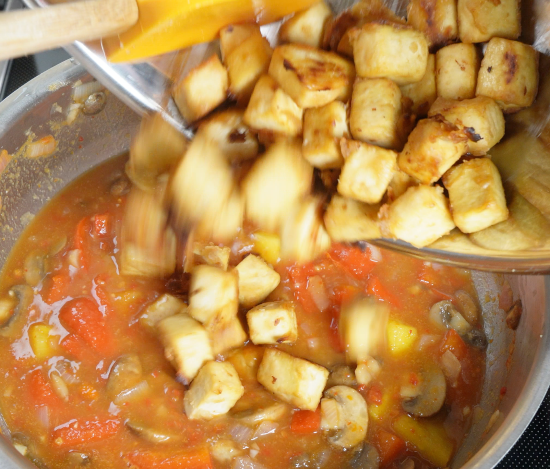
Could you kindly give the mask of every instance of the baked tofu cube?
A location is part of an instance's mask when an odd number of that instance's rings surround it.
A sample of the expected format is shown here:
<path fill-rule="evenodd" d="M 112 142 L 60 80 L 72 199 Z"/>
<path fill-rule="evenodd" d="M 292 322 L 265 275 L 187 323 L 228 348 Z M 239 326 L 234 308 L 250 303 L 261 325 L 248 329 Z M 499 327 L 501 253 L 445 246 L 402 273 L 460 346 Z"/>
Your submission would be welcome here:
<path fill-rule="evenodd" d="M 147 306 L 140 317 L 140 323 L 150 328 L 154 328 L 159 322 L 166 318 L 177 314 L 186 312 L 187 306 L 183 301 L 170 294 L 163 294 L 152 303 Z"/>
<path fill-rule="evenodd" d="M 302 150 L 304 158 L 313 166 L 320 169 L 325 169 L 338 168 L 342 166 L 344 161 L 341 152 L 339 142 L 340 138 L 349 136 L 346 105 L 338 100 L 321 107 L 308 109 L 304 113 L 303 136 L 303 143 Z"/>
<path fill-rule="evenodd" d="M 482 156 L 501 140 L 504 135 L 505 129 L 505 123 L 502 111 L 498 105 L 493 99 L 483 96 L 479 96 L 472 99 L 466 99 L 461 101 L 438 98 L 432 106 L 429 112 L 429 117 L 440 115 L 447 121 L 464 130 L 469 139 L 467 143 L 467 151 L 476 156 Z"/>
<path fill-rule="evenodd" d="M 464 233 L 472 233 L 483 229 L 505 220 L 508 218 L 508 210 L 500 175 L 496 167 L 489 158 L 476 158 L 465 162 L 450 169 L 443 177 L 443 183 L 448 191 L 453 219 L 457 227 Z"/>
<path fill-rule="evenodd" d="M 314 411 L 318 406 L 329 375 L 328 369 L 303 359 L 297 358 L 274 348 L 266 348 L 264 355 L 258 371 L 258 381 L 270 392 L 283 401 L 301 409 Z"/>
<path fill-rule="evenodd" d="M 219 415 L 226 414 L 244 394 L 244 389 L 236 371 L 232 364 L 228 362 L 222 362 L 210 361 L 202 368 L 190 388 L 185 394 L 184 401 L 185 412 L 188 418 L 192 420 L 201 419 L 211 419 Z"/>
<path fill-rule="evenodd" d="M 350 117 L 350 130 L 354 139 L 359 140 L 379 146 L 394 149 L 400 149 L 402 145 L 402 136 L 400 132 L 400 122 L 402 114 L 401 92 L 398 86 L 392 81 L 386 78 L 376 78 L 374 79 L 357 79 L 353 87 Z"/>
<path fill-rule="evenodd" d="M 237 100 L 241 104 L 246 104 L 249 100 L 255 85 L 261 76 L 267 72 L 271 58 L 273 52 L 267 40 L 261 36 L 253 34 L 240 44 L 236 46 L 224 60 L 228 72 L 230 96 Z"/>
<path fill-rule="evenodd" d="M 483 95 L 494 99 L 505 113 L 515 112 L 532 104 L 537 94 L 539 77 L 538 72 L 539 55 L 537 51 L 530 46 L 516 41 L 498 38 L 493 38 L 488 44 L 481 65 L 477 84 L 476 95 Z"/>
<path fill-rule="evenodd" d="M 228 247 L 222 247 L 210 244 L 208 245 L 196 241 L 193 245 L 193 253 L 198 263 L 217 267 L 223 270 L 227 270 L 231 253 L 231 249 Z"/>
<path fill-rule="evenodd" d="M 407 13 L 407 23 L 411 26 L 425 35 L 430 48 L 438 48 L 454 41 L 458 37 L 457 11 L 456 0 L 411 0 L 408 6 Z"/>
<path fill-rule="evenodd" d="M 248 308 L 255 306 L 265 299 L 279 284 L 280 280 L 280 275 L 265 262 L 261 257 L 251 254 L 241 261 L 234 269 L 238 274 L 239 302 L 242 306 Z"/>
<path fill-rule="evenodd" d="M 269 73 L 286 93 L 302 108 L 321 107 L 335 100 L 348 101 L 355 76 L 355 69 L 352 63 L 334 53 L 320 50 L 309 46 L 297 44 L 288 44 L 277 47 L 274 51 L 269 68 Z"/>
<path fill-rule="evenodd" d="M 332 12 L 329 6 L 323 1 L 319 1 L 308 8 L 295 14 L 281 25 L 279 32 L 279 40 L 283 43 L 294 43 L 303 44 L 318 48 L 321 47 L 324 35 L 325 24 L 332 16 Z"/>
<path fill-rule="evenodd" d="M 260 304 L 247 312 L 247 319 L 251 340 L 255 345 L 285 343 L 290 344 L 294 343 L 297 339 L 298 334 L 296 317 L 294 305 L 291 301 L 278 301 Z"/>
<path fill-rule="evenodd" d="M 375 204 L 380 202 L 393 176 L 396 166 L 397 153 L 391 150 L 384 149 L 376 146 L 360 142 L 342 139 L 341 144 L 345 162 L 340 176 L 337 190 L 341 195 L 370 204 Z"/>
<path fill-rule="evenodd" d="M 238 278 L 236 274 L 232 272 L 228 272 L 216 267 L 205 265 L 201 265 L 194 268 L 192 273 L 189 291 L 189 306 L 188 313 L 195 319 L 202 323 L 206 323 L 217 317 L 236 317 L 238 310 Z"/>
<path fill-rule="evenodd" d="M 324 227 L 322 214 L 321 211 L 324 200 L 320 197 L 309 196 L 297 202 L 285 218 L 281 228 L 281 259 L 288 261 L 294 261 L 300 263 L 310 262 L 329 249 L 331 244 L 330 238 Z"/>
<path fill-rule="evenodd" d="M 426 70 L 425 74 L 419 82 L 414 83 L 400 87 L 401 92 L 403 97 L 409 98 L 413 103 L 411 109 L 412 113 L 419 117 L 425 117 L 437 96 L 435 74 L 435 54 L 430 54 L 428 58 Z"/>
<path fill-rule="evenodd" d="M 444 98 L 453 99 L 464 99 L 473 98 L 475 94 L 477 80 L 480 64 L 480 57 L 477 48 L 474 44 L 457 43 L 444 47 L 436 52 L 436 77 L 437 95 Z"/>
<path fill-rule="evenodd" d="M 326 229 L 333 241 L 342 242 L 352 242 L 381 237 L 377 217 L 379 206 L 378 204 L 374 205 L 365 204 L 361 202 L 335 194 L 332 198 L 326 210 L 324 217 L 324 221 Z"/>
<path fill-rule="evenodd" d="M 165 356 L 174 366 L 181 377 L 187 382 L 192 381 L 203 364 L 208 361 L 213 359 L 213 355 L 209 337 L 203 326 L 198 322 L 186 314 L 178 314 L 166 318 L 162 320 L 157 324 L 157 328 L 160 339 L 165 349 Z"/>
<path fill-rule="evenodd" d="M 258 37 L 262 37 L 259 25 L 250 23 L 246 24 L 228 25 L 220 30 L 220 47 L 222 59 L 225 63 L 226 58 L 232 53 L 232 51 L 249 38 L 253 36 Z"/>
<path fill-rule="evenodd" d="M 256 135 L 251 132 L 249 127 L 244 123 L 243 119 L 244 111 L 239 109 L 232 109 L 217 113 L 200 125 L 200 131 L 206 135 L 209 139 L 214 140 L 225 157 L 231 162 L 238 162 L 256 157 L 259 149 L 259 144 Z"/>
<path fill-rule="evenodd" d="M 424 184 L 431 184 L 437 181 L 467 151 L 467 138 L 465 133 L 452 124 L 433 118 L 421 120 L 411 133 L 403 150 L 396 159 L 401 170 Z"/>
<path fill-rule="evenodd" d="M 425 37 L 421 32 L 400 25 L 390 24 L 369 23 L 364 25 L 354 41 L 354 59 L 358 76 L 366 78 L 389 78 L 400 86 L 420 81 L 425 74 L 428 56 L 428 45 Z"/>
<path fill-rule="evenodd" d="M 212 55 L 209 59 L 199 65 L 190 71 L 188 75 L 179 82 L 175 87 L 173 91 L 173 96 L 176 104 L 184 119 L 188 122 L 193 122 L 203 117 L 225 101 L 227 96 L 228 86 L 228 76 L 227 71 L 221 63 L 217 55 Z"/>
<path fill-rule="evenodd" d="M 247 335 L 238 317 L 234 316 L 225 316 L 222 314 L 216 316 L 205 324 L 204 327 L 209 335 L 212 351 L 215 356 L 236 348 L 243 346 L 247 339 Z"/>
<path fill-rule="evenodd" d="M 381 224 L 382 233 L 407 242 L 419 248 L 429 245 L 440 237 L 449 233 L 455 226 L 449 208 L 449 203 L 443 192 L 443 187 L 437 186 L 418 185 L 410 188 L 389 206 L 382 207 L 381 212 L 382 217 Z"/>
<path fill-rule="evenodd" d="M 395 169 L 392 179 L 388 186 L 386 197 L 387 202 L 391 202 L 399 197 L 406 192 L 408 188 L 419 184 L 419 182 L 414 178 L 402 171 L 398 168 Z"/>
<path fill-rule="evenodd" d="M 521 15 L 520 0 L 501 0 L 497 1 L 479 0 L 457 0 L 457 14 L 460 40 L 465 43 L 476 43 L 485 42 L 495 37 L 515 39 L 520 35 L 521 29 Z"/>
<path fill-rule="evenodd" d="M 265 131 L 287 136 L 294 137 L 300 135 L 302 131 L 302 124 L 303 110 L 292 100 L 290 96 L 283 91 L 272 77 L 264 75 L 257 82 L 243 117 L 244 122 L 250 127 L 258 131 Z"/>
<path fill-rule="evenodd" d="M 313 169 L 302 156 L 300 143 L 280 141 L 271 146 L 254 164 L 242 182 L 242 188 L 245 201 L 247 218 L 254 223 L 261 229 L 270 232 L 276 232 L 284 219 L 300 198 L 309 192 L 311 188 L 313 175 Z"/>

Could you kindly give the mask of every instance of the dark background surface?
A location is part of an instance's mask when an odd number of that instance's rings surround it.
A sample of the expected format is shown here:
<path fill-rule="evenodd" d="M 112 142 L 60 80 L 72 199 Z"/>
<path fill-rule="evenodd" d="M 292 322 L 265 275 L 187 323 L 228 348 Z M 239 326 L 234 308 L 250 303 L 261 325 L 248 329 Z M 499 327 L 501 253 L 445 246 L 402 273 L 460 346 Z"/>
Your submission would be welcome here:
<path fill-rule="evenodd" d="M 524 434 L 513 448 L 497 467 L 497 469 L 529 469 L 550 468 L 550 392 L 546 397 L 542 406 Z M 11 62 L 4 86 L 0 82 L 0 100 L 12 93 L 28 81 L 49 68 L 69 58 L 66 52 L 60 49 L 16 59 Z M 4 9 L 9 0 L 0 0 L 0 12 Z"/>

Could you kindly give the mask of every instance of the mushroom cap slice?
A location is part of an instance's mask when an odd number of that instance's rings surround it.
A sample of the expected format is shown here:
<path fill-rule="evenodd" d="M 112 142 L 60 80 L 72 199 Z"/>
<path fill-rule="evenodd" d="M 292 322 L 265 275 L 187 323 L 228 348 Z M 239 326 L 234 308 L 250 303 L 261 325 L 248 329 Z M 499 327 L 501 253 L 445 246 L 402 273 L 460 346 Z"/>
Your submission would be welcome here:
<path fill-rule="evenodd" d="M 442 371 L 439 367 L 433 367 L 420 373 L 420 392 L 415 398 L 405 398 L 402 403 L 402 406 L 405 411 L 415 416 L 424 417 L 432 416 L 440 410 L 445 400 L 446 392 L 446 382 L 445 377 Z"/>
<path fill-rule="evenodd" d="M 431 321 L 445 329 L 453 329 L 462 336 L 471 329 L 471 325 L 464 318 L 460 312 L 455 307 L 452 302 L 448 300 L 444 300 L 436 303 L 430 308 L 429 316 Z"/>
<path fill-rule="evenodd" d="M 354 448 L 355 453 L 352 458 L 349 464 L 350 469 L 379 469 L 380 463 L 380 458 L 379 454 L 377 450 L 374 446 L 366 442 L 358 446 L 356 450 Z"/>
<path fill-rule="evenodd" d="M 336 430 L 331 430 L 328 439 L 331 444 L 344 448 L 351 448 L 362 442 L 366 436 L 368 425 L 368 419 L 367 406 L 366 402 L 359 392 L 350 387 L 341 385 L 332 387 L 326 391 L 322 400 L 332 400 L 336 402 L 338 410 L 340 424 Z"/>

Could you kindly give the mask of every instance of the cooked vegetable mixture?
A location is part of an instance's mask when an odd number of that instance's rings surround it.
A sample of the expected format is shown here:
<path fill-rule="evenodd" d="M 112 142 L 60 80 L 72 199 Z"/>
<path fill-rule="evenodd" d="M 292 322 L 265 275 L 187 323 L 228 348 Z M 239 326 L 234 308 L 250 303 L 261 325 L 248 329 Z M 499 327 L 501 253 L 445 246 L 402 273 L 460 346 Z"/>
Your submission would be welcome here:
<path fill-rule="evenodd" d="M 39 213 L 19 241 L 4 268 L 0 292 L 0 354 L 0 406 L 17 449 L 42 467 L 246 469 L 273 468 L 417 468 L 446 467 L 467 432 L 480 396 L 485 366 L 484 349 L 487 343 L 482 327 L 478 301 L 468 272 L 420 261 L 363 244 L 332 244 L 329 250 L 310 263 L 296 264 L 281 262 L 279 237 L 247 226 L 229 243 L 217 244 L 189 239 L 186 252 L 179 253 L 174 273 L 158 278 L 134 275 L 140 268 L 150 272 L 165 264 L 150 265 L 146 256 L 138 256 L 126 233 L 131 204 L 145 204 L 146 194 L 136 200 L 124 172 L 125 158 L 116 158 L 80 178 Z M 151 233 L 134 231 L 132 241 Z"/>

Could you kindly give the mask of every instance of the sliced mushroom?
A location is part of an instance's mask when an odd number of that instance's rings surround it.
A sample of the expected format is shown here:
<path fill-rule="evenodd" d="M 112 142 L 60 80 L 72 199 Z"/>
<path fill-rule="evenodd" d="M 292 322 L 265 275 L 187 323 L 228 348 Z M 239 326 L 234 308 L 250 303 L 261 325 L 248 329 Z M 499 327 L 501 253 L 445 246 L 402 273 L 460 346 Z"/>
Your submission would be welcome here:
<path fill-rule="evenodd" d="M 139 437 L 151 443 L 165 443 L 174 441 L 177 437 L 176 435 L 150 426 L 144 423 L 135 421 L 130 419 L 125 422 L 126 427 L 134 434 Z"/>
<path fill-rule="evenodd" d="M 91 462 L 91 457 L 89 454 L 77 451 L 72 451 L 68 453 L 67 458 L 68 467 L 81 467 L 89 465 L 92 461 Z"/>
<path fill-rule="evenodd" d="M 459 311 L 455 307 L 451 301 L 445 300 L 434 304 L 431 308 L 429 314 L 431 321 L 443 328 L 448 329 L 453 329 L 461 335 L 463 335 L 471 329 L 471 325 L 467 322 Z"/>
<path fill-rule="evenodd" d="M 488 343 L 485 333 L 481 330 L 475 328 L 470 330 L 462 336 L 465 342 L 472 346 L 480 349 L 484 349 L 487 347 Z"/>
<path fill-rule="evenodd" d="M 36 287 L 42 280 L 46 274 L 46 256 L 42 253 L 38 251 L 32 251 L 26 258 L 24 264 L 25 275 L 25 279 L 26 283 L 32 287 Z"/>
<path fill-rule="evenodd" d="M 364 443 L 358 446 L 354 451 L 352 458 L 348 464 L 348 467 L 352 469 L 378 469 L 380 464 L 380 458 L 378 452 L 374 446 L 368 443 Z"/>
<path fill-rule="evenodd" d="M 353 369 L 349 366 L 340 364 L 333 367 L 331 372 L 327 381 L 327 388 L 329 388 L 338 385 L 355 386 L 357 383 Z"/>
<path fill-rule="evenodd" d="M 435 367 L 422 371 L 420 375 L 419 391 L 418 395 L 412 398 L 405 398 L 402 403 L 402 406 L 405 411 L 415 416 L 424 417 L 428 417 L 438 412 L 441 408 L 445 400 L 446 392 L 446 382 L 445 377 L 442 371 L 439 367 Z"/>
<path fill-rule="evenodd" d="M 6 300 L 4 311 L 1 312 L 0 319 L 2 322 L 0 332 L 3 335 L 8 334 L 12 323 L 23 313 L 26 312 L 32 303 L 34 294 L 32 288 L 27 285 L 16 285 L 11 288 L 8 294 L 11 301 Z"/>
<path fill-rule="evenodd" d="M 281 402 L 277 402 L 267 407 L 255 410 L 249 409 L 233 414 L 232 417 L 239 419 L 243 424 L 252 425 L 265 421 L 276 421 L 282 418 L 285 414 L 289 412 L 289 406 Z"/>
<path fill-rule="evenodd" d="M 119 357 L 110 372 L 106 387 L 107 392 L 112 399 L 116 399 L 121 393 L 138 385 L 142 379 L 142 366 L 138 355 L 134 354 L 129 354 Z"/>
<path fill-rule="evenodd" d="M 325 391 L 325 396 L 321 401 L 321 411 L 323 417 L 324 409 L 331 408 L 337 412 L 339 416 L 337 428 L 328 431 L 329 434 L 328 439 L 331 444 L 345 448 L 351 448 L 362 442 L 366 435 L 368 424 L 367 404 L 359 392 L 347 386 L 335 386 Z M 327 406 L 326 402 L 335 403 L 336 405 Z"/>
<path fill-rule="evenodd" d="M 458 302 L 464 318 L 472 325 L 476 324 L 479 314 L 478 308 L 474 300 L 470 294 L 463 290 L 459 290 L 455 293 L 455 297 Z"/>

